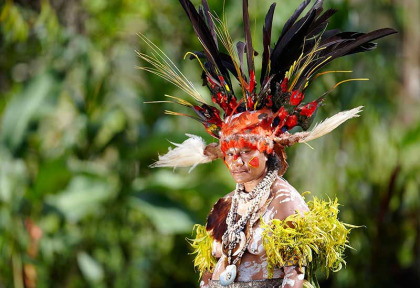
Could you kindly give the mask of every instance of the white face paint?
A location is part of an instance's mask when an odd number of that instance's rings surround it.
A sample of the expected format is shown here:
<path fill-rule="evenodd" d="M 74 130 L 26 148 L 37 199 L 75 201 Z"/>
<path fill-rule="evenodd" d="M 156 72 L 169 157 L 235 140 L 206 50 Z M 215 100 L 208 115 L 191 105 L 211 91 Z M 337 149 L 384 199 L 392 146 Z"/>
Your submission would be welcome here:
<path fill-rule="evenodd" d="M 259 227 L 255 229 L 255 230 L 252 237 L 252 240 L 248 246 L 248 250 L 253 254 L 255 255 L 259 255 L 263 253 L 262 233 L 264 230 L 263 228 Z"/>
<path fill-rule="evenodd" d="M 281 278 L 283 275 L 281 269 L 275 268 L 274 267 L 273 278 Z"/>
<path fill-rule="evenodd" d="M 268 208 L 264 214 L 263 217 L 262 216 L 264 222 L 267 222 L 273 219 L 274 216 L 277 212 L 277 210 L 274 211 L 274 207 L 270 208 Z"/>
<path fill-rule="evenodd" d="M 285 278 L 289 278 L 293 276 L 295 274 L 293 273 L 289 273 L 285 275 Z"/>
<path fill-rule="evenodd" d="M 263 277 L 264 279 L 268 279 L 267 261 L 267 257 L 266 255 L 261 258 L 262 263 L 261 264 L 261 265 L 263 273 Z M 274 267 L 273 276 L 272 278 L 283 278 L 284 274 L 282 270 L 276 267 Z"/>
<path fill-rule="evenodd" d="M 300 274 L 297 276 L 298 280 L 303 280 L 304 278 L 304 274 Z"/>
<path fill-rule="evenodd" d="M 276 199 L 282 197 L 289 197 L 290 195 L 290 193 L 288 192 L 280 192 L 279 195 L 278 193 L 274 199 Z M 285 189 L 280 189 L 283 190 Z"/>
<path fill-rule="evenodd" d="M 283 203 L 290 202 L 292 200 L 289 196 L 288 198 L 286 198 L 280 201 L 279 203 Z"/>
<path fill-rule="evenodd" d="M 254 261 L 249 261 L 247 262 L 241 263 L 241 265 L 239 267 L 239 274 L 238 281 L 252 281 L 253 279 L 253 277 L 252 276 L 260 272 L 262 267 L 261 268 L 261 264 Z"/>
<path fill-rule="evenodd" d="M 287 285 L 291 286 L 292 288 L 295 284 L 295 281 L 291 279 L 285 278 L 284 277 L 282 284 L 282 288 L 283 288 Z"/>

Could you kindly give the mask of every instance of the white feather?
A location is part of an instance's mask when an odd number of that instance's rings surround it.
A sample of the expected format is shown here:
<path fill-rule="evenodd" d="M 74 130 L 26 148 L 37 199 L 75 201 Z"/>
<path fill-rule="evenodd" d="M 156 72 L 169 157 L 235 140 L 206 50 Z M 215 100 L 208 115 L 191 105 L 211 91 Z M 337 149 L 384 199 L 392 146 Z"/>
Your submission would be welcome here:
<path fill-rule="evenodd" d="M 316 139 L 325 135 L 329 133 L 343 123 L 348 120 L 355 117 L 359 117 L 359 114 L 362 110 L 363 106 L 360 106 L 353 109 L 345 111 L 340 112 L 331 117 L 326 119 L 320 123 L 316 124 L 312 131 L 305 137 L 300 140 L 301 143 L 310 141 Z"/>
<path fill-rule="evenodd" d="M 206 146 L 206 144 L 202 138 L 198 136 L 190 134 L 186 134 L 189 138 L 180 144 L 169 142 L 177 147 L 173 149 L 169 148 L 169 152 L 162 156 L 159 156 L 159 160 L 149 166 L 153 168 L 158 167 L 191 167 L 189 172 L 193 169 L 199 164 L 210 162 L 213 160 L 204 154 L 204 150 Z"/>

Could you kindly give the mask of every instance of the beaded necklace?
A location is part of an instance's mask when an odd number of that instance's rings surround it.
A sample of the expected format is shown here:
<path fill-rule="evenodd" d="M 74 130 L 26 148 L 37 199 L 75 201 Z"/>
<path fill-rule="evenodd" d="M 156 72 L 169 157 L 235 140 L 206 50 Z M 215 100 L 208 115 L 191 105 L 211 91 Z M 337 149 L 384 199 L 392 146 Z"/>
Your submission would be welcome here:
<path fill-rule="evenodd" d="M 270 193 L 270 189 L 277 176 L 278 170 L 270 170 L 261 182 L 249 193 L 244 192 L 244 188 L 243 184 L 237 184 L 234 195 L 233 194 L 231 207 L 226 219 L 227 229 L 222 238 L 222 243 L 226 249 L 228 247 L 228 265 L 225 271 L 220 274 L 220 283 L 225 286 L 231 284 L 235 280 L 237 268 L 236 265 L 243 255 L 253 235 L 253 226 L 257 220 L 257 212 L 259 209 L 262 198 Z M 246 213 L 240 217 L 236 223 L 239 201 L 246 203 L 251 202 L 247 209 Z M 246 238 L 244 231 L 246 225 L 249 220 L 250 234 L 248 238 Z M 238 244 L 240 246 L 234 254 L 232 253 Z M 232 261 L 232 257 L 236 258 Z"/>

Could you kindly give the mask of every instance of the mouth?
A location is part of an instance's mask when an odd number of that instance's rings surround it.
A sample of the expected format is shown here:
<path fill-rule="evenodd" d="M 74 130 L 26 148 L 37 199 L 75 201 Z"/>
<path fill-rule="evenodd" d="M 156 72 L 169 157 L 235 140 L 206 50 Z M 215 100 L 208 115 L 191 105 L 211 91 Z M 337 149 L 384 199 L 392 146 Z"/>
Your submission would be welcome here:
<path fill-rule="evenodd" d="M 245 170 L 241 170 L 239 171 L 233 171 L 230 173 L 235 174 L 240 174 L 248 172 Z"/>

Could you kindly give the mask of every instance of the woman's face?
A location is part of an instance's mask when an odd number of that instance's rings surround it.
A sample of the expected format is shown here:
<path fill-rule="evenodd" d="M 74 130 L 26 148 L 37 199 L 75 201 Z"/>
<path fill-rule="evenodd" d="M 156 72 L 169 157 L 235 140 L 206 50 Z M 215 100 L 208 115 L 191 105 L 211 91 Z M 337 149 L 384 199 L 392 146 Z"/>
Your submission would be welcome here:
<path fill-rule="evenodd" d="M 267 158 L 265 154 L 260 152 L 255 149 L 245 148 L 239 149 L 235 148 L 231 148 L 226 151 L 224 161 L 228 168 L 232 176 L 237 183 L 245 183 L 261 178 L 266 172 L 266 166 Z"/>

